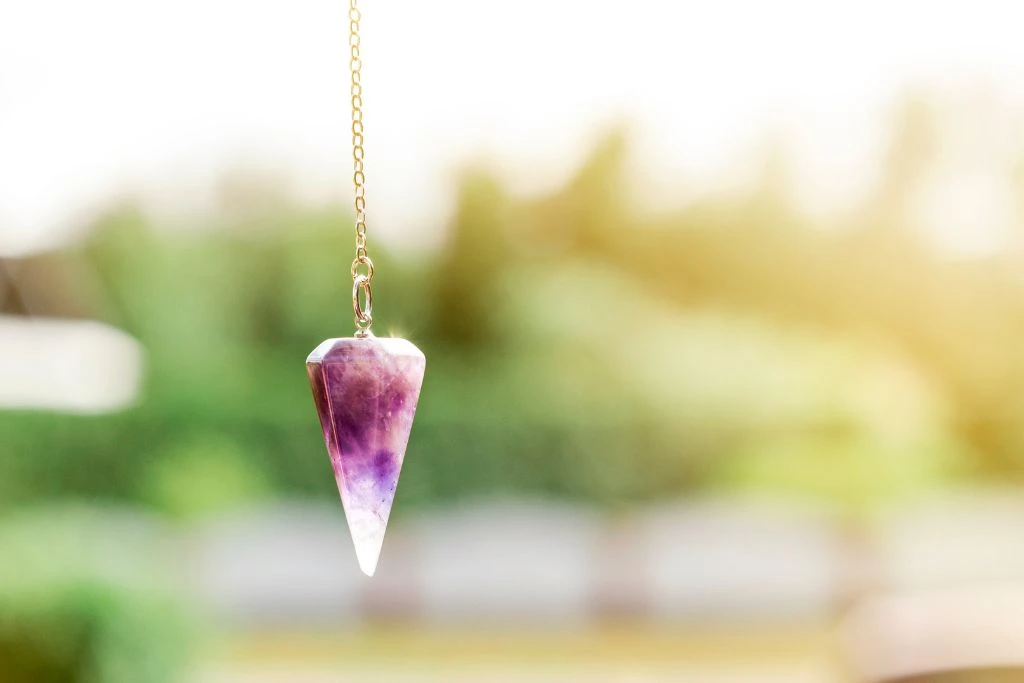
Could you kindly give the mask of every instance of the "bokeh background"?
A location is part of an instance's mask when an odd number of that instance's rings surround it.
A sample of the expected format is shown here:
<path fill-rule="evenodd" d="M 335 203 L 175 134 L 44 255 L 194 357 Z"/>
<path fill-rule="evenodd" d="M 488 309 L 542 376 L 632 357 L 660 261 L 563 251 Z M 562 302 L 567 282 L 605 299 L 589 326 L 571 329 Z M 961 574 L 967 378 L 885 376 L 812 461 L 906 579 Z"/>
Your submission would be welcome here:
<path fill-rule="evenodd" d="M 41 1 L 0 4 L 0 683 L 235 683 L 353 681 L 865 682 L 870 681 L 1024 681 L 1024 568 L 1024 43 L 1018 38 L 1023 12 L 1014 2 L 579 2 L 365 1 L 363 39 L 370 253 L 375 263 L 375 330 L 410 337 L 428 356 L 427 377 L 377 577 L 359 574 L 306 382 L 303 359 L 323 338 L 352 334 L 348 268 L 352 253 L 346 4 L 338 0 Z"/>

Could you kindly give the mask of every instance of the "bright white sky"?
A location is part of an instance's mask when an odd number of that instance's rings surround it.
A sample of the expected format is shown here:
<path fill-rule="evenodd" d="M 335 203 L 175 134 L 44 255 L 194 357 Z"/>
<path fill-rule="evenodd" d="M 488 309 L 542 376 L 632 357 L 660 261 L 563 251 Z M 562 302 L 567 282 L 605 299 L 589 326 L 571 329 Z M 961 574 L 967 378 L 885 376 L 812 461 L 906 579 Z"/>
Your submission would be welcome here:
<path fill-rule="evenodd" d="M 597 133 L 619 119 L 633 121 L 638 132 L 635 179 L 642 200 L 658 206 L 707 191 L 727 191 L 749 180 L 765 132 L 782 133 L 795 148 L 800 194 L 812 211 L 840 208 L 866 190 L 884 145 L 885 118 L 895 98 L 911 86 L 929 86 L 956 97 L 986 92 L 979 109 L 964 108 L 949 173 L 939 176 L 920 213 L 945 243 L 964 251 L 989 248 L 1004 239 L 1014 220 L 1005 180 L 1022 146 L 1021 127 L 1009 113 L 1024 110 L 1024 4 L 1010 0 L 864 0 L 840 3 L 817 0 L 716 0 L 712 2 L 562 0 L 364 0 L 364 69 L 370 223 L 376 236 L 396 247 L 433 243 L 451 200 L 452 169 L 472 159 L 487 158 L 520 190 L 531 191 L 557 184 L 580 161 Z M 167 221 L 208 208 L 211 188 L 223 170 L 248 165 L 279 171 L 309 201 L 350 201 L 346 5 L 340 0 L 7 0 L 0 2 L 0 255 L 43 249 L 72 233 L 98 208 L 127 193 L 140 196 Z"/>

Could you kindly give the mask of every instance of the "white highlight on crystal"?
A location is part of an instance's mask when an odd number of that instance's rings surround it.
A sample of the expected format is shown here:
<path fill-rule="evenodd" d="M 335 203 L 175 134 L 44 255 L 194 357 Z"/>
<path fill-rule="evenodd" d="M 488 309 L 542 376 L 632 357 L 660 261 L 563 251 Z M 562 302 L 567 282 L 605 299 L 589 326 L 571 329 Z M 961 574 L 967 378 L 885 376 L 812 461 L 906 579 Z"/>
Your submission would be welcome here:
<path fill-rule="evenodd" d="M 343 497 L 343 505 L 355 548 L 357 559 L 361 570 L 368 576 L 372 577 L 375 573 L 387 527 L 387 520 L 374 513 L 373 509 L 363 505 L 348 505 Z"/>

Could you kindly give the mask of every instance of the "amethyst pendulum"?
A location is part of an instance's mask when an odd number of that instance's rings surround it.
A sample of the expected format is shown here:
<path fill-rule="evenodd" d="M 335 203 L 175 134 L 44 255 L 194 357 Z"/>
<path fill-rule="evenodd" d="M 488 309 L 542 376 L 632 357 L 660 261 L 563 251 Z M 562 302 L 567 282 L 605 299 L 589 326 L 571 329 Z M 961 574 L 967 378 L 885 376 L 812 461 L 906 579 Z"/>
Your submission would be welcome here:
<path fill-rule="evenodd" d="M 371 577 L 375 572 L 400 473 L 424 375 L 426 357 L 411 342 L 396 338 L 379 338 L 369 335 L 364 337 L 329 339 L 320 344 L 306 359 L 307 370 L 324 436 L 361 570 Z"/>
<path fill-rule="evenodd" d="M 361 570 L 371 577 L 376 569 L 418 401 L 425 370 L 425 355 L 407 340 L 375 337 L 372 333 L 372 282 L 375 270 L 366 248 L 366 227 L 361 68 L 358 0 L 349 0 L 353 167 L 356 249 L 351 268 L 353 309 L 356 327 L 355 337 L 326 339 L 307 357 L 306 368 L 329 455 Z"/>

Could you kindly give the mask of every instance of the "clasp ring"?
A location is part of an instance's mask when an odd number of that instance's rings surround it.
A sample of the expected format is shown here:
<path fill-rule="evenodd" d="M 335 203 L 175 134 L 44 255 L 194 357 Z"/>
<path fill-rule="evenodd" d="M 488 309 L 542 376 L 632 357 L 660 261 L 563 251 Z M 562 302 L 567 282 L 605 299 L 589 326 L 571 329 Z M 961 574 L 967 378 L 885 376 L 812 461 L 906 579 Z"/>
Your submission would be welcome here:
<path fill-rule="evenodd" d="M 365 275 L 359 274 L 353 280 L 352 296 L 353 310 L 357 328 L 356 337 L 364 337 L 369 335 L 372 322 L 372 313 L 373 301 L 369 278 Z M 361 303 L 360 291 L 365 303 Z"/>

